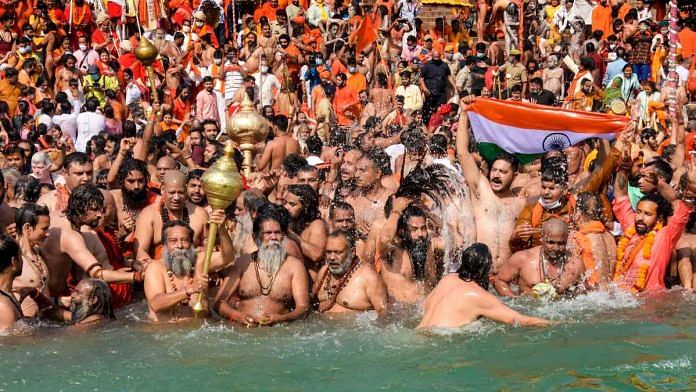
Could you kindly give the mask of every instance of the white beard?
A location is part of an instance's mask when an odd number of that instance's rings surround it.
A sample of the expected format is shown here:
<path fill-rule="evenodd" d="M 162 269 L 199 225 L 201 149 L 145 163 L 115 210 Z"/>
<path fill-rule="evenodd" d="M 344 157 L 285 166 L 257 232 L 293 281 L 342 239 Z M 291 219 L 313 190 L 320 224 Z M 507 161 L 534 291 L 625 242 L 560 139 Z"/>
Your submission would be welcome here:
<path fill-rule="evenodd" d="M 262 243 L 258 245 L 257 261 L 260 268 L 273 276 L 276 275 L 286 258 L 286 252 L 284 246 L 284 241 L 270 241 L 266 244 Z"/>

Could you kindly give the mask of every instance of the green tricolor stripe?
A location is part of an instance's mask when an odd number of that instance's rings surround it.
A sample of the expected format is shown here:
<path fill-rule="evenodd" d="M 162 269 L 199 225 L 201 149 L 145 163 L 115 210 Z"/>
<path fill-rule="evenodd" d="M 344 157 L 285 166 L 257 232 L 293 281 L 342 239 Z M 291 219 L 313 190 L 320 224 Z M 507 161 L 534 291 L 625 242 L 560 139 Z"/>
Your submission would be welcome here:
<path fill-rule="evenodd" d="M 493 143 L 487 142 L 481 142 L 477 144 L 480 153 L 488 162 L 492 162 L 498 154 L 504 150 L 497 145 Z M 535 160 L 541 158 L 542 154 L 525 154 L 517 153 L 513 154 L 519 159 L 521 165 L 525 165 Z"/>

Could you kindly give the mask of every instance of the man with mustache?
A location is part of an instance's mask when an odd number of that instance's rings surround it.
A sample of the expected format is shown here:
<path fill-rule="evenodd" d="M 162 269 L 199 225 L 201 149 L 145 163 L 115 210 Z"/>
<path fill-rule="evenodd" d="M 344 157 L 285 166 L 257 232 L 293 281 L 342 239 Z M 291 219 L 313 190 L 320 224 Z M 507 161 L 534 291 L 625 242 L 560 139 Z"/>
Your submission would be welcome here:
<path fill-rule="evenodd" d="M 136 264 L 145 266 L 153 259 L 161 259 L 163 248 L 162 234 L 164 225 L 173 220 L 181 220 L 191 227 L 194 232 L 193 245 L 198 247 L 203 241 L 203 235 L 208 218 L 208 214 L 205 209 L 187 201 L 186 196 L 185 176 L 179 170 L 168 170 L 163 178 L 162 189 L 162 196 L 159 203 L 153 204 L 143 209 L 136 220 L 135 231 Z"/>
<path fill-rule="evenodd" d="M 320 267 L 320 263 L 322 259 L 326 243 L 327 230 L 325 222 L 321 218 L 318 195 L 309 185 L 301 184 L 293 184 L 289 185 L 284 197 L 285 202 L 284 207 L 289 213 L 291 219 L 290 224 L 290 229 L 287 234 L 287 237 L 299 245 L 304 259 L 313 280 Z"/>
<path fill-rule="evenodd" d="M 377 248 L 377 265 L 388 290 L 389 295 L 399 302 L 408 303 L 415 303 L 422 299 L 434 286 L 437 281 L 437 270 L 427 227 L 425 212 L 420 208 L 411 204 L 409 199 L 401 197 L 393 200 L 391 209 L 379 236 Z"/>
<path fill-rule="evenodd" d="M 468 117 L 464 111 L 460 117 L 456 141 L 458 159 L 471 194 L 474 216 L 476 221 L 477 239 L 488 246 L 493 258 L 493 274 L 512 254 L 508 241 L 515 229 L 516 219 L 525 204 L 525 199 L 518 196 L 512 191 L 511 186 L 517 175 L 519 162 L 515 156 L 503 151 L 493 160 L 488 177 L 482 174 L 477 164 L 469 150 L 470 140 L 470 134 L 468 128 Z M 467 101 L 461 100 L 462 110 L 467 110 Z"/>
<path fill-rule="evenodd" d="M 553 296 L 564 293 L 579 282 L 581 277 L 585 270 L 581 259 L 570 252 L 567 245 L 569 236 L 568 225 L 563 221 L 557 218 L 552 218 L 543 223 L 541 245 L 515 253 L 500 268 L 494 280 L 496 291 L 503 296 L 529 295 L 540 296 Z M 513 282 L 520 288 L 517 293 L 513 292 L 510 286 Z"/>
<path fill-rule="evenodd" d="M 49 234 L 41 246 L 40 254 L 44 259 L 48 267 L 48 288 L 52 297 L 66 297 L 70 295 L 69 282 L 76 283 L 84 277 L 98 278 L 108 283 L 131 283 L 135 281 L 142 281 L 142 274 L 126 269 L 114 270 L 107 252 L 96 231 L 100 226 L 105 211 L 104 198 L 101 190 L 91 184 L 82 184 L 72 190 L 64 213 L 56 211 L 50 217 L 51 226 L 49 230 Z"/>
<path fill-rule="evenodd" d="M 328 214 L 329 222 L 329 227 L 331 231 L 345 231 L 351 234 L 355 240 L 355 249 L 356 255 L 364 261 L 372 263 L 374 258 L 375 243 L 374 238 L 368 238 L 367 233 L 369 226 L 365 225 L 362 230 L 357 228 L 355 218 L 355 213 L 353 207 L 347 203 L 338 201 L 332 203 Z"/>
<path fill-rule="evenodd" d="M 72 323 L 76 326 L 87 326 L 97 324 L 107 320 L 111 320 L 115 319 L 111 292 L 108 285 L 104 281 L 97 279 L 87 278 L 80 281 L 77 285 L 71 297 L 71 305 L 70 310 Z"/>
<path fill-rule="evenodd" d="M 232 223 L 233 227 L 230 232 L 233 242 L 235 250 L 235 259 L 243 254 L 251 253 L 257 249 L 252 236 L 253 222 L 259 208 L 267 202 L 265 196 L 258 189 L 250 189 L 245 191 L 237 198 L 234 208 L 234 220 Z"/>
<path fill-rule="evenodd" d="M 166 321 L 177 321 L 194 317 L 193 306 L 197 303 L 199 293 L 201 293 L 204 313 L 208 314 L 208 276 L 202 270 L 205 252 L 197 252 L 193 242 L 194 232 L 189 225 L 179 220 L 173 220 L 165 224 L 162 231 L 164 247 L 163 258 L 152 262 L 147 268 L 144 274 L 144 289 L 149 311 L 149 318 L 153 321 L 161 322 Z M 233 259 L 234 251 L 231 238 L 226 230 L 219 230 L 219 242 L 220 252 L 214 252 L 210 266 L 211 271 L 219 270 L 228 261 Z M 226 220 L 225 210 L 214 210 L 210 215 L 209 221 L 223 227 Z"/>
<path fill-rule="evenodd" d="M 187 174 L 186 179 L 186 188 L 187 200 L 192 203 L 200 207 L 206 208 L 208 205 L 207 197 L 206 196 L 201 179 L 202 175 L 204 174 L 204 170 L 200 169 L 193 169 Z"/>
<path fill-rule="evenodd" d="M 284 236 L 287 230 L 287 222 L 284 226 L 276 214 L 261 213 L 254 219 L 253 236 L 259 251 L 244 255 L 237 259 L 228 270 L 215 301 L 215 308 L 221 316 L 228 319 L 232 322 L 247 326 L 272 325 L 279 322 L 292 321 L 304 315 L 309 310 L 309 282 L 307 269 L 302 261 L 287 254 L 284 245 Z"/>
<path fill-rule="evenodd" d="M 385 311 L 387 300 L 387 288 L 379 275 L 370 264 L 365 262 L 356 255 L 355 242 L 352 234 L 347 231 L 339 230 L 333 232 L 328 236 L 325 255 L 326 264 L 319 271 L 318 275 L 319 279 L 314 284 L 313 292 L 318 305 L 319 312 L 326 313 L 375 310 L 379 315 Z"/>

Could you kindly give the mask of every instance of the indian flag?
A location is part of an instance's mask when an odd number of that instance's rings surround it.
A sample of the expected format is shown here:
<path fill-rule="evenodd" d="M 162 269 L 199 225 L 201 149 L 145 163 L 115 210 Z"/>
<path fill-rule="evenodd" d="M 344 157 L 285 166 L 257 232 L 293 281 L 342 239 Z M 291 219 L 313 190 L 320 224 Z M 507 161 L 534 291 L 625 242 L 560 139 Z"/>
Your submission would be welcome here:
<path fill-rule="evenodd" d="M 502 150 L 516 155 L 524 165 L 537 158 L 544 152 L 563 149 L 590 138 L 597 137 L 609 140 L 615 139 L 617 133 L 621 132 L 629 121 L 627 117 L 590 112 L 576 111 L 541 105 L 527 103 L 478 98 L 468 108 L 467 114 L 481 154 L 486 159 L 490 161 Z"/>

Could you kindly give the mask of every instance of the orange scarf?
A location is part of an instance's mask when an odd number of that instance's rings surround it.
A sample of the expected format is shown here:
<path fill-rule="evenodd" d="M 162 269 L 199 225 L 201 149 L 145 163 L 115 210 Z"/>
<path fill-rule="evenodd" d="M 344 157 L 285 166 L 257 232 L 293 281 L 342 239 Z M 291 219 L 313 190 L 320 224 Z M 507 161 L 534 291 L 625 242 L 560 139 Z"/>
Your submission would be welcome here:
<path fill-rule="evenodd" d="M 601 221 L 590 221 L 580 227 L 578 232 L 576 232 L 575 237 L 576 242 L 577 242 L 581 252 L 581 256 L 585 269 L 593 272 L 587 277 L 587 283 L 591 286 L 597 286 L 599 279 L 598 271 L 596 267 L 596 260 L 594 257 L 592 250 L 592 244 L 587 234 L 600 234 L 605 232 L 606 229 Z"/>

